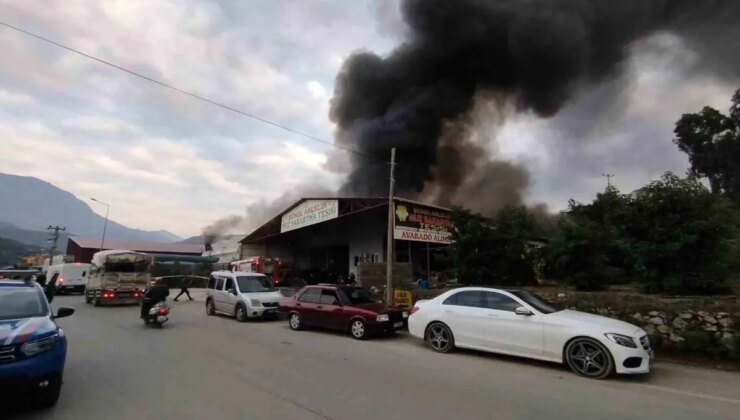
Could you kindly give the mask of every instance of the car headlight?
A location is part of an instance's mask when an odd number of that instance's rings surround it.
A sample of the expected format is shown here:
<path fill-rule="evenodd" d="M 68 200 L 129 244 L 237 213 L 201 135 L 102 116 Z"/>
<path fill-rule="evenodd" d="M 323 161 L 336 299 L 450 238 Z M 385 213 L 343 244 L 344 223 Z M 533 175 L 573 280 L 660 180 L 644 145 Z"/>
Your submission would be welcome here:
<path fill-rule="evenodd" d="M 385 322 L 389 321 L 389 315 L 387 314 L 380 314 L 382 315 L 377 315 L 376 320 L 378 322 Z"/>
<path fill-rule="evenodd" d="M 402 317 L 404 318 L 408 318 L 409 317 L 409 313 L 407 311 L 403 311 L 402 313 Z"/>
<path fill-rule="evenodd" d="M 25 343 L 20 348 L 21 352 L 27 357 L 32 357 L 43 353 L 52 350 L 56 346 L 58 335 L 54 335 L 46 338 Z"/>
<path fill-rule="evenodd" d="M 262 304 L 260 300 L 255 299 L 251 299 L 250 302 L 253 307 L 257 307 L 262 306 Z"/>
<path fill-rule="evenodd" d="M 637 344 L 635 342 L 633 338 L 625 335 L 613 333 L 606 333 L 605 336 L 609 339 L 615 343 L 626 347 L 633 348 L 637 348 Z"/>

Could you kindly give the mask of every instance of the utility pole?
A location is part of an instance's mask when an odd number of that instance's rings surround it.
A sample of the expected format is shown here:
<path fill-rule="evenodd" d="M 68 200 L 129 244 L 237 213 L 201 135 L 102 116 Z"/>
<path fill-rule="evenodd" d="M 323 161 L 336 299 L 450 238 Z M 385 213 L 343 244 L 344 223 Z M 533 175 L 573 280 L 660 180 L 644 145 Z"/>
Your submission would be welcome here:
<path fill-rule="evenodd" d="M 53 257 L 57 247 L 57 243 L 60 235 L 59 231 L 66 231 L 66 227 L 54 226 L 49 225 L 46 229 L 50 232 L 48 234 L 49 236 L 47 242 L 51 242 L 51 246 L 49 252 L 49 266 L 53 265 Z"/>
<path fill-rule="evenodd" d="M 607 187 L 610 187 L 611 185 L 610 179 L 616 176 L 613 174 L 606 173 L 602 173 L 602 176 L 607 178 Z"/>
<path fill-rule="evenodd" d="M 387 250 L 386 273 L 386 302 L 388 306 L 393 306 L 393 300 L 392 266 L 394 259 L 393 255 L 394 233 L 394 226 L 395 222 L 394 211 L 394 185 L 395 155 L 396 149 L 392 147 L 391 153 L 389 188 L 388 213 Z"/>
<path fill-rule="evenodd" d="M 104 244 L 106 233 L 108 220 L 110 205 L 101 201 L 91 197 L 91 200 L 98 203 L 103 205 L 106 206 L 106 214 L 105 218 L 104 227 L 101 240 L 100 251 L 102 252 L 104 248 Z"/>

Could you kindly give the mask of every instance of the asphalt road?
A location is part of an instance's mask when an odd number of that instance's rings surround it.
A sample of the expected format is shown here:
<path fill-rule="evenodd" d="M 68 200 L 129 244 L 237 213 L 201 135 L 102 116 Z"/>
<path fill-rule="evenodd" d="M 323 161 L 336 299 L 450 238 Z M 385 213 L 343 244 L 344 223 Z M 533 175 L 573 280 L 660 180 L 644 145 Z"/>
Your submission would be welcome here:
<path fill-rule="evenodd" d="M 84 304 L 82 296 L 57 296 L 53 306 L 70 306 L 78 310 L 72 317 L 60 320 L 70 343 L 62 398 L 53 410 L 17 413 L 14 418 L 73 419 L 335 419 L 540 419 L 684 419 L 735 418 L 740 409 L 740 374 L 659 363 L 653 375 L 597 381 L 579 378 L 560 366 L 473 352 L 437 354 L 406 334 L 363 342 L 335 333 L 310 330 L 294 333 L 283 320 L 239 323 L 230 318 L 205 316 L 202 294 L 195 302 L 174 302 L 171 320 L 162 330 L 145 327 L 137 316 L 138 307 L 95 308 Z"/>

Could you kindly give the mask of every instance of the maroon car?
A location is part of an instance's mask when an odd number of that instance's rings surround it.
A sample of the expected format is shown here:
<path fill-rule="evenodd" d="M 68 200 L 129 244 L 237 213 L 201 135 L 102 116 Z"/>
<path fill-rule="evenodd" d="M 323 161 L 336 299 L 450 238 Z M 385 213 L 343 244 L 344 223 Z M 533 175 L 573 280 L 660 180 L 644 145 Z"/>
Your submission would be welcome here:
<path fill-rule="evenodd" d="M 390 334 L 407 326 L 408 312 L 403 309 L 390 307 L 374 302 L 367 291 L 359 287 L 336 285 L 311 285 L 303 288 L 292 297 L 281 300 L 279 304 L 279 310 L 287 314 L 290 328 L 295 330 L 299 330 L 307 326 L 313 326 L 350 332 L 354 338 L 362 340 L 373 334 Z"/>

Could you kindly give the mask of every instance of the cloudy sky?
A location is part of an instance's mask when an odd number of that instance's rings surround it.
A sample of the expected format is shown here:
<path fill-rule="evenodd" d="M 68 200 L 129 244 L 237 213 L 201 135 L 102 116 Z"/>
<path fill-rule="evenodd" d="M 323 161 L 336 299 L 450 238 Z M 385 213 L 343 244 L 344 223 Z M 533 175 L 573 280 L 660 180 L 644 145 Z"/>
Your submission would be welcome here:
<path fill-rule="evenodd" d="M 198 234 L 203 226 L 228 214 L 243 214 L 251 204 L 268 202 L 303 184 L 336 189 L 343 176 L 324 167 L 336 149 L 174 92 L 0 26 L 0 159 L 0 172 L 39 177 L 85 199 L 92 196 L 112 204 L 111 218 L 129 226 L 149 230 L 166 229 L 182 236 Z M 249 1 L 149 0 L 69 0 L 58 2 L 1 0 L 0 20 L 233 107 L 330 141 L 334 128 L 327 115 L 335 76 L 345 57 L 359 48 L 384 54 L 400 43 L 405 32 L 394 0 L 253 0 Z M 672 126 L 681 113 L 697 111 L 706 103 L 725 111 L 737 80 L 722 80 L 696 69 L 697 57 L 671 34 L 659 34 L 636 45 L 624 73 L 615 81 L 581 92 L 559 115 L 545 121 L 530 115 L 513 116 L 495 136 L 498 140 L 491 153 L 528 165 L 534 179 L 527 200 L 546 203 L 553 209 L 563 208 L 571 197 L 585 201 L 604 186 L 603 171 L 615 174 L 614 184 L 629 191 L 669 170 L 684 173 L 688 162 L 671 142 Z M 617 98 L 607 104 L 599 99 L 604 97 Z"/>

